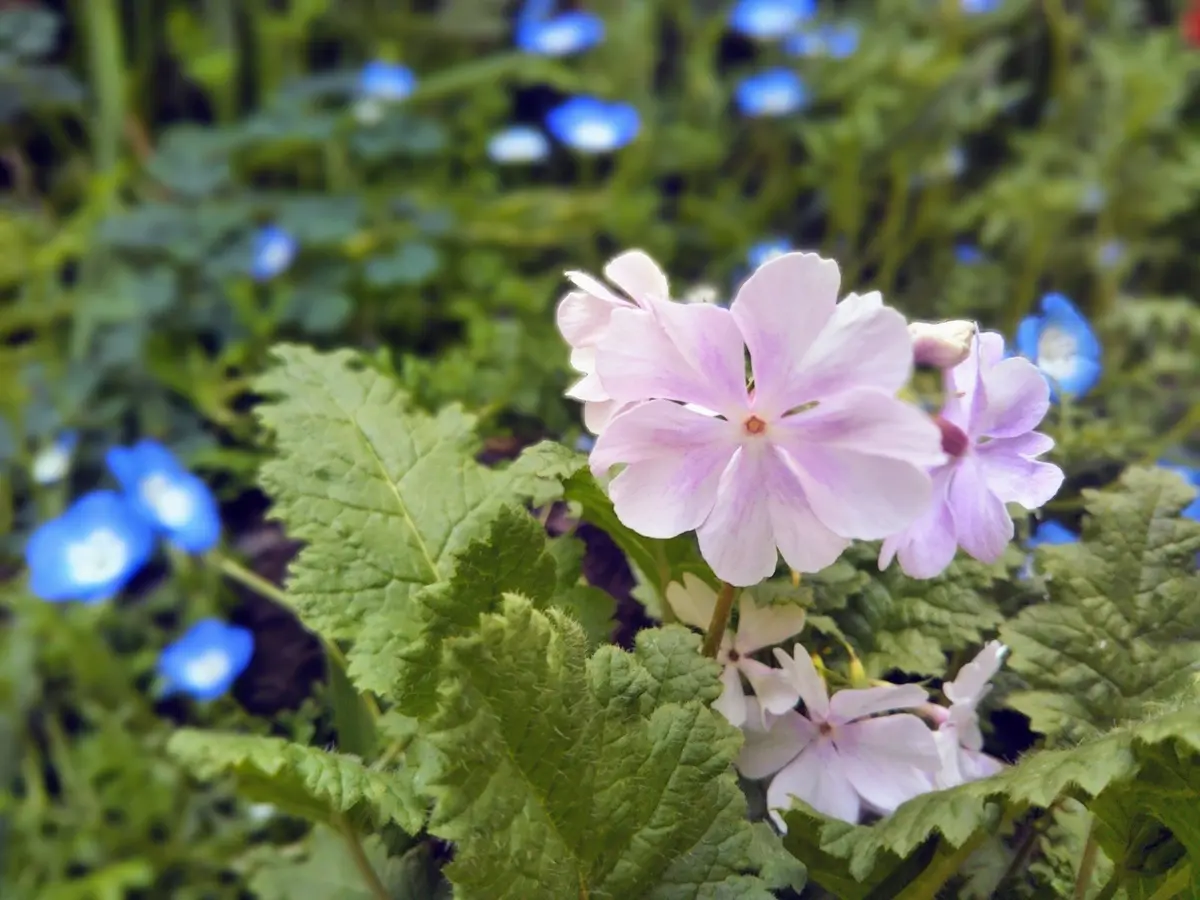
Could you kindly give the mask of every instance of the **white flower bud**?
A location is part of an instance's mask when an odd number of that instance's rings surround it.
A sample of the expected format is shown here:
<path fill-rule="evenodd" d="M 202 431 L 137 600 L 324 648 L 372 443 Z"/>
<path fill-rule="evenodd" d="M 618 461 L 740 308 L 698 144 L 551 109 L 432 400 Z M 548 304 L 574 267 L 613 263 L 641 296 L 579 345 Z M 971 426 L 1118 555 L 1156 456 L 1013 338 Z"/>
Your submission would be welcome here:
<path fill-rule="evenodd" d="M 961 319 L 935 323 L 911 322 L 908 327 L 910 336 L 913 341 L 915 362 L 919 365 L 926 365 L 942 369 L 951 368 L 964 361 L 970 353 L 971 345 L 976 333 L 976 324 Z"/>

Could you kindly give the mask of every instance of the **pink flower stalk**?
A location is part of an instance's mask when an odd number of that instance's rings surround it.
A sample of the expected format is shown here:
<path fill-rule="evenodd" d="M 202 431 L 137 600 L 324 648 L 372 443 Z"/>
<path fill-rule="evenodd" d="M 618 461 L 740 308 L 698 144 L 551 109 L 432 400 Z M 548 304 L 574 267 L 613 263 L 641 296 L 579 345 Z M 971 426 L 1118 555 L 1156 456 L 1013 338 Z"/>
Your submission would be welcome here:
<path fill-rule="evenodd" d="M 749 706 L 742 683 L 742 675 L 750 684 L 758 700 L 758 711 L 775 714 L 789 711 L 800 698 L 790 682 L 781 677 L 780 671 L 751 658 L 751 654 L 792 637 L 802 630 L 806 616 L 804 608 L 796 605 L 778 605 L 759 607 L 750 596 L 743 594 L 738 603 L 738 620 L 736 629 L 726 629 L 716 659 L 722 666 L 723 691 L 712 706 L 732 724 L 739 727 L 746 722 Z M 666 599 L 681 622 L 701 630 L 708 629 L 717 601 L 717 593 L 692 573 L 684 573 L 682 585 L 673 581 L 667 588 Z"/>
<path fill-rule="evenodd" d="M 665 274 L 649 256 L 640 250 L 629 250 L 613 258 L 604 268 L 605 277 L 627 294 L 628 298 L 614 292 L 592 276 L 580 271 L 570 271 L 566 273 L 575 288 L 560 301 L 556 311 L 556 319 L 560 332 L 572 349 L 570 364 L 584 376 L 566 391 L 566 395 L 584 403 L 584 425 L 594 434 L 600 433 L 618 405 L 609 397 L 595 371 L 595 348 L 608 329 L 614 310 L 645 308 L 650 297 L 665 302 L 669 299 L 669 285 Z"/>
<path fill-rule="evenodd" d="M 814 254 L 788 253 L 764 263 L 742 285 L 730 308 L 649 301 L 647 310 L 615 308 L 596 350 L 596 372 L 607 396 L 630 405 L 612 417 L 590 454 L 595 473 L 625 465 L 608 488 L 618 517 L 630 528 L 649 537 L 666 538 L 696 529 L 701 552 L 719 578 L 738 586 L 753 585 L 774 573 L 780 551 L 792 570 L 814 572 L 833 563 L 852 539 L 878 539 L 907 527 L 927 510 L 932 490 L 926 469 L 944 461 L 938 429 L 922 411 L 894 397 L 912 374 L 912 345 L 903 316 L 883 305 L 879 294 L 850 295 L 838 304 L 838 265 Z M 746 351 L 754 386 L 747 388 Z"/>
<path fill-rule="evenodd" d="M 1034 430 L 1049 409 L 1049 386 L 1034 365 L 1021 358 L 1004 358 L 1004 339 L 994 331 L 980 334 L 968 359 L 943 374 L 946 400 L 938 422 L 942 432 L 942 447 L 950 459 L 932 469 L 933 504 L 919 520 L 884 540 L 879 559 L 880 568 L 886 568 L 896 556 L 904 573 L 917 578 L 931 578 L 948 567 L 960 545 L 973 558 L 990 563 L 999 559 L 1014 534 L 1014 524 L 1004 504 L 1014 502 L 1029 510 L 1037 509 L 1053 497 L 1063 482 L 1063 473 L 1056 465 L 1036 459 L 1054 446 L 1053 439 Z"/>
<path fill-rule="evenodd" d="M 951 705 L 945 720 L 935 734 L 943 764 L 933 780 L 936 788 L 947 788 L 995 774 L 1003 768 L 1003 763 L 982 751 L 983 739 L 979 726 L 977 706 L 992 688 L 990 681 L 998 671 L 1009 648 L 997 640 L 988 643 L 974 659 L 962 667 L 953 681 L 944 685 L 943 690 Z"/>
<path fill-rule="evenodd" d="M 919 717 L 906 713 L 872 717 L 879 713 L 917 707 L 926 701 L 927 693 L 917 685 L 896 685 L 838 691 L 830 700 L 824 683 L 803 647 L 797 644 L 791 657 L 779 649 L 774 650 L 786 678 L 799 693 L 805 704 L 805 714 L 793 711 L 772 718 L 765 729 L 757 725 L 757 717 L 749 716 L 745 728 L 746 741 L 735 765 L 746 778 L 759 779 L 774 775 L 767 789 L 767 805 L 776 824 L 785 827 L 777 811 L 790 809 L 793 796 L 828 816 L 855 824 L 867 808 L 887 815 L 902 803 L 929 790 L 931 779 L 941 763 L 933 733 Z"/>

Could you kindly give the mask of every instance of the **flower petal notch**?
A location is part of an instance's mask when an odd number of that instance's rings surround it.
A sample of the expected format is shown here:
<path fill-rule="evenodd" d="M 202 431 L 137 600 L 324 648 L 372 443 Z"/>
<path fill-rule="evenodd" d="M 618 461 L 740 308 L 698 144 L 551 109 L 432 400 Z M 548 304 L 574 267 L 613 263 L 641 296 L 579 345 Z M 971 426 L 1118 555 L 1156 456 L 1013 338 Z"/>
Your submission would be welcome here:
<path fill-rule="evenodd" d="M 564 145 L 585 154 L 605 154 L 623 148 L 633 141 L 640 129 L 640 116 L 631 104 L 605 101 L 595 97 L 577 96 L 566 101 L 548 112 L 546 118 L 546 127 L 554 137 Z"/>
<path fill-rule="evenodd" d="M 501 165 L 516 165 L 537 163 L 545 160 L 550 155 L 550 143 L 544 132 L 535 127 L 522 125 L 513 125 L 494 134 L 489 140 L 487 146 L 487 154 L 492 161 Z"/>
<path fill-rule="evenodd" d="M 201 701 L 209 701 L 224 695 L 249 664 L 254 654 L 254 636 L 249 630 L 214 619 L 205 619 L 196 623 L 180 638 L 162 651 L 157 664 L 157 672 L 164 682 L 164 691 L 169 694 L 182 693 Z"/>
<path fill-rule="evenodd" d="M 939 430 L 926 414 L 894 397 L 913 372 L 912 347 L 905 321 L 875 293 L 837 300 L 840 277 L 837 265 L 814 254 L 788 253 L 761 266 L 742 284 L 730 308 L 677 304 L 646 296 L 648 309 L 615 308 L 595 350 L 595 372 L 608 398 L 622 405 L 598 438 L 589 461 L 597 474 L 624 465 L 608 487 L 617 515 L 626 526 L 648 537 L 666 538 L 696 529 L 702 554 L 720 579 L 738 586 L 752 585 L 775 572 L 779 554 L 798 572 L 815 572 L 836 560 L 851 539 L 879 539 L 916 521 L 929 506 L 932 486 L 926 469 L 944 462 Z M 753 391 L 746 381 L 746 353 L 752 370 Z"/>
<path fill-rule="evenodd" d="M 753 118 L 784 116 L 801 110 L 808 104 L 809 94 L 806 85 L 797 73 L 787 68 L 773 68 L 743 78 L 736 86 L 734 96 L 736 106 L 743 115 Z"/>
<path fill-rule="evenodd" d="M 55 602 L 76 600 L 86 603 L 98 603 L 119 593 L 148 560 L 154 550 L 154 535 L 150 526 L 124 497 L 112 491 L 95 491 L 79 498 L 58 517 L 42 524 L 31 535 L 25 548 L 25 558 L 30 574 L 30 590 L 40 599 Z"/>
<path fill-rule="evenodd" d="M 258 230 L 254 235 L 250 268 L 250 274 L 258 282 L 268 281 L 282 274 L 289 268 L 297 255 L 298 247 L 296 240 L 286 231 L 278 226 L 268 225 Z"/>
<path fill-rule="evenodd" d="M 1019 324 L 1016 340 L 1018 352 L 1036 365 L 1050 383 L 1052 397 L 1057 398 L 1061 394 L 1082 398 L 1096 385 L 1102 372 L 1102 347 L 1087 318 L 1061 293 L 1048 293 L 1040 301 L 1041 314 L 1028 316 Z"/>
<path fill-rule="evenodd" d="M 816 16 L 816 0 L 738 0 L 729 14 L 729 26 L 734 32 L 755 40 L 769 41 L 784 38 L 796 31 L 799 26 Z"/>
<path fill-rule="evenodd" d="M 221 523 L 216 499 L 203 481 L 186 470 L 166 448 L 154 441 L 144 440 L 129 448 L 112 447 L 106 456 L 107 466 L 121 485 L 132 505 L 148 523 L 164 534 L 171 543 L 188 553 L 203 553 L 215 546 L 220 539 Z"/>

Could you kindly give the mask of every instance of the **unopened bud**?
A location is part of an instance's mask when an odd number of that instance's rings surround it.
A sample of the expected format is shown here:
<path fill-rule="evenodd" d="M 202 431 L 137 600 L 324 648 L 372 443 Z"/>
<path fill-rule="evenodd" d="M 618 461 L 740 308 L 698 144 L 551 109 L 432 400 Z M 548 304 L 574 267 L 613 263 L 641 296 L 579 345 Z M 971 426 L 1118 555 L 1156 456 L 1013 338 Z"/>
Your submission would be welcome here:
<path fill-rule="evenodd" d="M 954 320 L 936 323 L 913 322 L 909 324 L 908 329 L 914 348 L 914 356 L 916 363 L 941 369 L 952 368 L 965 360 L 970 352 L 972 342 L 976 334 L 976 327 L 974 323 L 961 320 Z"/>
<path fill-rule="evenodd" d="M 856 656 L 850 658 L 849 669 L 849 674 L 850 686 L 853 688 L 866 688 L 870 686 L 870 681 L 867 676 L 864 666 Z"/>

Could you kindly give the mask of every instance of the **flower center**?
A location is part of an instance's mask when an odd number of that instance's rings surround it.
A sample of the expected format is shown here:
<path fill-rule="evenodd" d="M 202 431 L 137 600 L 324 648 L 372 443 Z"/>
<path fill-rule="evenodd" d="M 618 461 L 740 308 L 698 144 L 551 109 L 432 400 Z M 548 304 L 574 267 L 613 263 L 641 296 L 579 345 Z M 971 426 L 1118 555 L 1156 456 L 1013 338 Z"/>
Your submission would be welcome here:
<path fill-rule="evenodd" d="M 1043 329 L 1037 344 L 1037 365 L 1054 380 L 1059 381 L 1070 377 L 1075 369 L 1078 350 L 1078 342 L 1073 335 L 1057 327 L 1050 326 Z"/>
<path fill-rule="evenodd" d="M 739 652 L 735 649 L 731 648 L 726 655 L 727 660 L 731 663 L 737 663 L 740 658 Z"/>
<path fill-rule="evenodd" d="M 231 668 L 230 661 L 227 654 L 217 649 L 211 649 L 204 652 L 184 666 L 184 674 L 189 686 L 202 689 L 212 687 L 227 677 Z"/>
<path fill-rule="evenodd" d="M 762 419 L 756 415 L 752 415 L 744 421 L 744 429 L 747 434 L 755 436 L 763 434 L 767 428 L 767 423 Z"/>
<path fill-rule="evenodd" d="M 934 421 L 941 433 L 941 445 L 943 452 L 954 458 L 960 458 L 966 453 L 970 445 L 970 439 L 962 429 L 940 416 L 935 416 Z"/>
<path fill-rule="evenodd" d="M 577 31 L 571 23 L 548 23 L 543 29 L 540 36 L 541 51 L 549 55 L 562 55 L 570 52 L 575 49 L 578 43 Z"/>
<path fill-rule="evenodd" d="M 796 104 L 795 92 L 788 86 L 775 86 L 765 91 L 760 97 L 760 108 L 763 113 L 772 114 L 783 114 L 791 111 Z"/>
<path fill-rule="evenodd" d="M 172 484 L 169 478 L 159 471 L 143 479 L 140 485 L 140 493 L 143 500 L 153 511 L 162 524 L 169 528 L 181 528 L 189 522 L 193 513 L 193 501 L 188 492 L 180 486 Z"/>
<path fill-rule="evenodd" d="M 82 540 L 69 545 L 66 550 L 66 564 L 75 582 L 84 585 L 102 584 L 113 579 L 126 568 L 128 560 L 128 549 L 125 541 L 112 529 L 103 527 L 95 530 Z"/>
<path fill-rule="evenodd" d="M 606 150 L 615 144 L 616 140 L 615 131 L 611 124 L 598 121 L 587 121 L 578 124 L 574 130 L 573 138 L 576 145 L 579 149 L 598 151 Z"/>
<path fill-rule="evenodd" d="M 834 732 L 833 726 L 827 722 L 822 722 L 818 724 L 818 729 L 821 736 L 826 737 L 832 736 Z"/>

